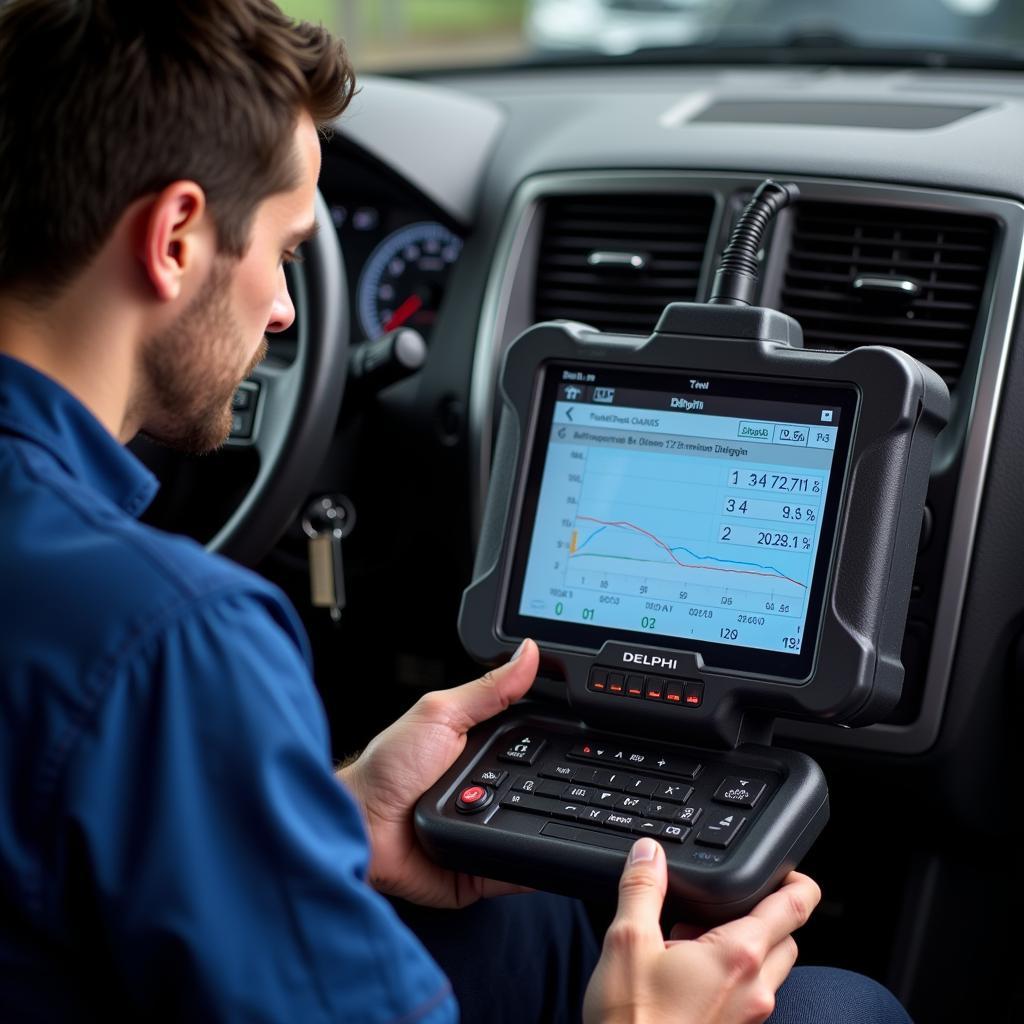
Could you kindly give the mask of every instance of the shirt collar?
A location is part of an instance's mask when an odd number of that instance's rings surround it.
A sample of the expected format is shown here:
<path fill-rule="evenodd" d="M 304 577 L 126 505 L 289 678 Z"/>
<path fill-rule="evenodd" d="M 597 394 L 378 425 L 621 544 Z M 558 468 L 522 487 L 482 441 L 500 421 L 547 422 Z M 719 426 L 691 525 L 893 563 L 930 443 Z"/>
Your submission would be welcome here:
<path fill-rule="evenodd" d="M 139 516 L 152 501 L 159 486 L 156 479 L 140 461 L 118 442 L 82 403 L 56 381 L 19 360 L 0 354 L 0 432 L 18 435 L 46 450 L 72 477 L 105 496 L 134 517 Z"/>

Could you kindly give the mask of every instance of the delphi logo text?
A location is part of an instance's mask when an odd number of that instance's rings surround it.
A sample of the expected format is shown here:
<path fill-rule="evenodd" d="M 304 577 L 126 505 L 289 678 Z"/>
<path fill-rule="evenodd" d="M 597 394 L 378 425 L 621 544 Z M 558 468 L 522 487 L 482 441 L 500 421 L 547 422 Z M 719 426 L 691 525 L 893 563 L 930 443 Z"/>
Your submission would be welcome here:
<path fill-rule="evenodd" d="M 677 660 L 663 657 L 631 652 L 626 651 L 622 655 L 622 660 L 627 663 L 633 663 L 658 668 L 675 670 L 677 666 Z"/>
<path fill-rule="evenodd" d="M 673 396 L 671 399 L 671 408 L 676 409 L 681 409 L 687 411 L 698 411 L 703 409 L 704 405 L 703 401 L 699 399 L 692 399 L 684 397 Z"/>

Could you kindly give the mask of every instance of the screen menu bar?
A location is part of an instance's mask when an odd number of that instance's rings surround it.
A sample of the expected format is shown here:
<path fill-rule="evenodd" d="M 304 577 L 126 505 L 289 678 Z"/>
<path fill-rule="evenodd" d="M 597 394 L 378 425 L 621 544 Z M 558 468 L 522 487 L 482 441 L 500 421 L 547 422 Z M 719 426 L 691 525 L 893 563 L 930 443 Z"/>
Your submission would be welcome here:
<path fill-rule="evenodd" d="M 607 386 L 573 380 L 560 382 L 557 396 L 560 402 L 601 406 L 609 409 L 624 408 L 629 409 L 687 413 L 697 416 L 739 417 L 750 410 L 750 399 L 714 394 L 715 380 L 695 378 L 689 382 L 693 388 L 682 394 L 657 390 Z M 819 425 L 837 424 L 842 410 L 837 406 L 820 406 L 765 400 L 757 400 L 759 415 L 766 420 Z M 752 436 L 750 440 L 764 440 L 763 436 Z"/>

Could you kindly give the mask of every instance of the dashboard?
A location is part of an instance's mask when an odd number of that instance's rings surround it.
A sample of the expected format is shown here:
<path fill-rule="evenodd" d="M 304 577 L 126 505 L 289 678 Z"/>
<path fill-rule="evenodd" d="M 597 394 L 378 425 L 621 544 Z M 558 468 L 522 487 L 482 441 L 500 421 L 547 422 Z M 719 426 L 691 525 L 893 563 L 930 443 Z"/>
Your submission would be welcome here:
<path fill-rule="evenodd" d="M 456 609 L 470 572 L 489 481 L 509 468 L 493 462 L 497 380 L 503 354 L 513 339 L 536 320 L 566 318 L 625 333 L 648 334 L 667 302 L 707 298 L 714 265 L 744 201 L 765 175 L 797 182 L 802 202 L 779 217 L 762 252 L 761 302 L 792 314 L 804 327 L 807 346 L 837 351 L 875 341 L 902 348 L 935 368 L 952 389 L 953 415 L 936 446 L 903 655 L 907 676 L 902 699 L 885 723 L 851 730 L 793 721 L 779 723 L 778 742 L 808 750 L 827 768 L 835 815 L 808 867 L 825 881 L 826 900 L 806 938 L 812 957 L 865 971 L 890 983 L 920 1021 L 1015 1019 L 1021 996 L 1005 978 L 1007 953 L 984 937 L 966 964 L 958 937 L 993 935 L 1011 919 L 1007 894 L 1018 886 L 1008 855 L 1017 831 L 1007 797 L 1017 741 L 1024 599 L 1014 568 L 1024 562 L 1019 510 L 1024 504 L 1024 408 L 1012 398 L 1024 382 L 1019 306 L 1024 248 L 1024 77 L 1014 72 L 782 66 L 513 69 L 398 78 L 369 76 L 326 148 L 321 182 L 346 258 L 352 339 L 372 338 L 400 324 L 418 328 L 429 342 L 427 362 L 418 374 L 382 392 L 371 406 L 343 414 L 322 486 L 349 495 L 361 519 L 346 551 L 351 603 L 340 630 L 309 621 L 320 665 L 343 656 L 354 673 L 382 673 L 380 653 L 367 640 L 383 620 L 402 623 L 387 695 L 362 696 L 361 714 L 345 719 L 336 685 L 321 681 L 338 748 L 350 750 L 428 687 L 468 677 L 473 670 L 455 636 Z M 769 546 L 773 571 L 797 562 L 784 543 L 817 536 L 805 526 L 783 530 Z M 766 634 L 762 646 L 784 645 L 788 633 Z M 277 567 L 300 603 L 302 584 Z M 541 682 L 539 692 L 557 697 L 558 686 Z M 637 539 L 616 537 L 628 555 Z M 818 512 L 814 501 L 783 504 Z M 719 537 L 714 555 L 729 557 Z"/>
<path fill-rule="evenodd" d="M 375 167 L 355 157 L 332 150 L 325 153 L 320 188 L 330 199 L 330 212 L 345 255 L 352 339 L 373 340 L 403 325 L 415 329 L 429 342 L 450 271 L 461 254 L 462 240 L 458 226 L 444 212 L 411 191 L 384 167 Z"/>

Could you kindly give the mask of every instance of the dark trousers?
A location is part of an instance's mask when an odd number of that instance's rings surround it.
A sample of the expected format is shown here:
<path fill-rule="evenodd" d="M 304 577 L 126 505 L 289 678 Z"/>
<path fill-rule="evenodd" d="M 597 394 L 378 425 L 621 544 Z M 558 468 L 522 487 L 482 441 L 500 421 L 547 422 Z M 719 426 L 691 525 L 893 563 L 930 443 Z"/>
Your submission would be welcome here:
<path fill-rule="evenodd" d="M 600 951 L 583 904 L 573 900 L 540 893 L 497 898 L 457 911 L 430 910 L 395 901 L 398 913 L 426 946 L 451 981 L 460 1005 L 463 1024 L 579 1024 L 584 991 Z M 867 977 L 833 968 L 796 967 L 778 993 L 776 1009 L 767 1024 L 908 1024 L 910 1018 L 890 992 Z"/>

